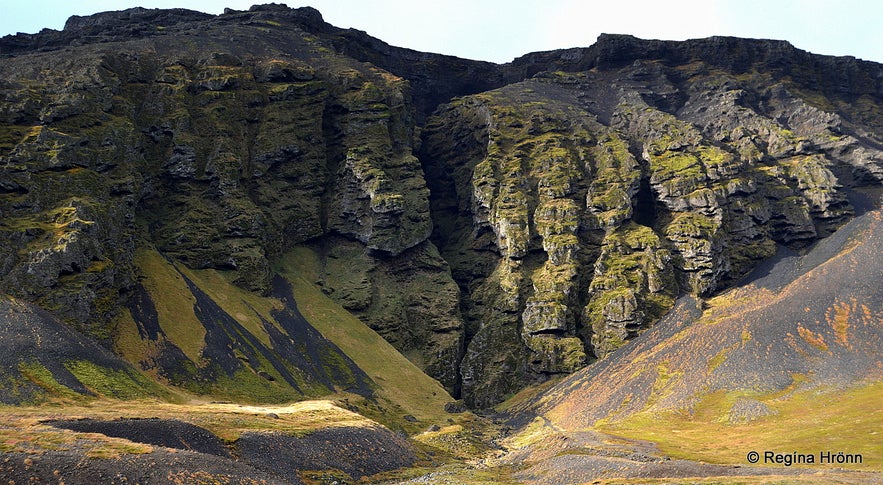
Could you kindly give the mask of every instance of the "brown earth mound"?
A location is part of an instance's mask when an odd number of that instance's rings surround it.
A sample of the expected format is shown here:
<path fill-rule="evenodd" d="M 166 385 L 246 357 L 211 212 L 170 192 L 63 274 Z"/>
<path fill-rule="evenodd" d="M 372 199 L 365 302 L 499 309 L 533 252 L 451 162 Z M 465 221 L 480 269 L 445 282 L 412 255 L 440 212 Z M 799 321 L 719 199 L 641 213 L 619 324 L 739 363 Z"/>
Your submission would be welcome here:
<path fill-rule="evenodd" d="M 85 485 L 138 483 L 144 485 L 174 484 L 187 485 L 202 483 L 241 485 L 302 485 L 302 481 L 294 475 L 281 479 L 266 472 L 232 460 L 201 453 L 162 448 L 157 448 L 151 453 L 132 455 L 124 455 L 114 458 L 89 458 L 80 450 L 47 451 L 40 454 L 22 453 L 6 453 L 0 460 L 0 480 L 4 483 L 63 483 L 67 485 Z"/>
<path fill-rule="evenodd" d="M 164 420 L 156 418 L 148 419 L 121 419 L 110 421 L 105 421 L 90 419 L 66 420 L 51 421 L 46 423 L 53 426 L 79 432 L 98 433 L 113 437 L 124 438 L 134 442 L 138 442 L 163 447 L 209 454 L 227 458 L 231 457 L 222 440 L 207 430 L 189 423 L 176 420 Z"/>
<path fill-rule="evenodd" d="M 130 451 L 121 446 L 108 456 L 96 456 L 94 447 L 87 435 L 71 443 L 52 448 L 38 448 L 25 452 L 9 452 L 0 457 L 0 483 L 40 483 L 58 480 L 68 485 L 106 483 L 165 484 L 169 483 L 278 484 L 301 484 L 300 474 L 306 471 L 340 471 L 355 479 L 412 465 L 416 460 L 414 449 L 405 438 L 381 426 L 353 426 L 326 428 L 300 437 L 276 433 L 246 432 L 229 447 L 216 435 L 206 429 L 179 420 L 151 418 L 106 420 L 87 419 L 43 421 L 53 426 L 82 433 L 97 433 L 134 442 Z M 153 448 L 137 448 L 142 442 Z"/>
<path fill-rule="evenodd" d="M 236 443 L 242 460 L 258 468 L 289 476 L 300 470 L 338 469 L 355 479 L 411 465 L 417 460 L 413 449 L 406 439 L 385 428 L 342 427 L 324 429 L 302 437 L 263 433 L 244 433 Z"/>

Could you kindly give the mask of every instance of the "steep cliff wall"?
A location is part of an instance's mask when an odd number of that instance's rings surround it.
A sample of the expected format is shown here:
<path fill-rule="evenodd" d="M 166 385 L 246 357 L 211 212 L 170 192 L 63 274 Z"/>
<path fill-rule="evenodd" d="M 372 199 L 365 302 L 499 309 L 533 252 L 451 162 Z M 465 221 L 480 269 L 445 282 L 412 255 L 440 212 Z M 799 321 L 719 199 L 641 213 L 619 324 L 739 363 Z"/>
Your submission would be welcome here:
<path fill-rule="evenodd" d="M 175 265 L 222 271 L 241 288 L 267 296 L 280 257 L 296 246 L 316 256 L 315 286 L 364 321 L 448 389 L 477 407 L 490 405 L 531 382 L 574 371 L 622 346 L 666 313 L 680 294 L 708 295 L 728 286 L 782 246 L 800 249 L 835 230 L 855 213 L 849 189 L 883 182 L 883 70 L 875 63 L 810 55 L 782 42 L 719 38 L 682 42 L 645 41 L 626 36 L 604 36 L 592 47 L 527 55 L 503 66 L 392 47 L 362 32 L 332 27 L 314 10 L 270 5 L 213 16 L 188 11 L 133 9 L 71 19 L 63 30 L 0 38 L 0 291 L 35 303 L 108 346 L 118 338 L 120 309 L 137 300 L 145 273 L 135 251 L 154 248 Z"/>
<path fill-rule="evenodd" d="M 724 72 L 698 48 L 684 59 L 617 60 L 583 72 L 542 72 L 528 80 L 457 100 L 439 109 L 427 124 L 421 153 L 431 190 L 436 242 L 462 289 L 468 341 L 462 366 L 464 393 L 475 405 L 486 405 L 542 375 L 572 372 L 595 357 L 602 358 L 647 328 L 671 308 L 678 294 L 709 295 L 737 280 L 783 245 L 797 250 L 834 231 L 853 215 L 849 187 L 881 183 L 881 134 L 872 126 L 856 123 L 857 112 L 824 111 L 801 97 L 802 83 L 776 80 L 763 63 L 748 72 Z"/>
<path fill-rule="evenodd" d="M 137 247 L 149 242 L 165 255 L 194 269 L 211 268 L 233 272 L 236 285 L 262 294 L 270 292 L 270 261 L 286 249 L 309 240 L 335 254 L 335 241 L 359 254 L 356 272 L 383 266 L 383 276 L 369 284 L 367 302 L 348 306 L 352 309 L 371 308 L 367 320 L 405 351 L 412 351 L 452 390 L 458 383 L 456 367 L 462 347 L 456 288 L 431 243 L 428 194 L 419 162 L 413 154 L 415 115 L 408 81 L 335 52 L 332 45 L 300 27 L 325 25 L 316 11 L 266 7 L 214 17 L 179 11 L 160 12 L 141 9 L 71 20 L 63 32 L 47 32 L 11 49 L 14 39 L 4 38 L 3 53 L 14 55 L 3 62 L 2 195 L 2 287 L 5 292 L 36 302 L 92 336 L 108 342 L 114 337 L 113 318 L 134 289 L 138 274 L 132 258 Z M 329 294 L 340 279 L 339 273 L 329 279 Z M 410 254 L 411 266 L 398 257 Z"/>

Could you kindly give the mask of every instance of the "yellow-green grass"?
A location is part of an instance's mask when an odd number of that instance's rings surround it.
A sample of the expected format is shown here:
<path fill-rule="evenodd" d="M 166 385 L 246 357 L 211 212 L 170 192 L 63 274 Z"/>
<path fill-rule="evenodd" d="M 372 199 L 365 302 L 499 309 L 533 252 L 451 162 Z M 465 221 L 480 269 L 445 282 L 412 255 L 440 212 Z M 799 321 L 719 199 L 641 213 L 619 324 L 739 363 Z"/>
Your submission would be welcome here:
<path fill-rule="evenodd" d="M 316 278 L 318 259 L 308 248 L 299 248 L 282 258 L 276 269 L 291 282 L 300 311 L 317 330 L 344 351 L 378 386 L 379 398 L 375 404 L 353 395 L 337 394 L 327 397 L 343 400 L 370 416 L 389 424 L 400 425 L 415 432 L 430 423 L 444 423 L 451 415 L 444 412 L 444 404 L 452 400 L 440 384 L 426 375 L 365 324 L 327 297 L 311 283 Z M 201 354 L 204 344 L 205 330 L 193 311 L 194 298 L 183 277 L 188 278 L 225 311 L 270 349 L 270 340 L 260 318 L 278 326 L 270 312 L 283 306 L 277 298 L 263 297 L 236 287 L 226 273 L 213 270 L 192 270 L 163 258 L 154 248 L 142 248 L 137 251 L 136 262 L 143 277 L 142 282 L 155 306 L 160 326 L 168 340 L 185 350 L 185 354 L 197 365 L 203 365 Z M 125 310 L 117 322 L 116 349 L 128 360 L 136 364 L 155 355 L 156 343 L 141 338 L 130 313 Z M 217 384 L 209 393 L 217 398 L 232 398 L 238 401 L 234 382 Z M 410 424 L 402 419 L 407 413 L 421 420 L 421 424 Z M 298 400 L 308 396 L 291 396 L 287 399 Z"/>
<path fill-rule="evenodd" d="M 78 400 L 85 397 L 56 381 L 50 370 L 38 361 L 32 361 L 30 362 L 20 362 L 17 367 L 24 378 L 41 388 L 50 399 L 55 398 L 63 400 Z"/>
<path fill-rule="evenodd" d="M 341 407 L 330 400 L 303 401 L 286 405 L 251 405 L 195 401 L 185 404 L 175 404 L 150 400 L 125 401 L 98 399 L 84 403 L 70 403 L 35 406 L 0 406 L 0 452 L 23 452 L 34 454 L 76 448 L 93 458 L 112 458 L 127 454 L 149 453 L 152 446 L 96 433 L 87 433 L 55 428 L 43 423 L 48 420 L 85 418 L 99 420 L 142 418 L 176 419 L 199 426 L 213 433 L 227 443 L 233 443 L 245 432 L 271 432 L 294 436 L 303 436 L 318 430 L 336 427 L 375 427 L 378 423 Z M 446 475 L 454 483 L 510 484 L 515 482 L 511 476 L 514 468 L 510 466 L 480 465 L 466 461 L 488 458 L 493 451 L 489 445 L 491 436 L 499 434 L 499 428 L 487 421 L 467 413 L 453 418 L 457 423 L 434 432 L 428 432 L 415 436 L 415 442 L 423 457 L 415 467 L 394 471 L 367 478 L 365 483 L 397 483 L 402 480 L 432 473 Z M 315 477 L 327 475 L 324 471 Z"/>
<path fill-rule="evenodd" d="M 823 483 L 829 485 L 845 484 L 856 485 L 864 483 L 868 476 L 856 476 L 847 472 L 841 473 L 826 472 L 822 475 L 811 474 L 797 475 L 772 475 L 738 476 L 698 477 L 688 477 L 675 479 L 671 478 L 626 478 L 600 479 L 589 482 L 593 485 L 667 485 L 678 484 L 701 485 L 787 485 L 816 484 Z"/>
<path fill-rule="evenodd" d="M 18 363 L 18 370 L 25 379 L 41 389 L 30 403 L 37 404 L 83 403 L 103 398 L 126 400 L 152 398 L 168 400 L 175 400 L 178 396 L 132 368 L 113 368 L 103 367 L 87 360 L 69 360 L 63 363 L 64 367 L 87 389 L 93 394 L 81 394 L 58 382 L 50 370 L 37 360 Z"/>
<path fill-rule="evenodd" d="M 480 457 L 486 455 L 489 450 L 487 443 L 474 434 L 472 431 L 459 424 L 442 427 L 436 431 L 428 431 L 414 436 L 415 440 L 435 449 L 440 450 L 449 455 L 461 459 L 468 459 Z"/>
<path fill-rule="evenodd" d="M 144 277 L 142 283 L 149 294 L 158 314 L 159 324 L 168 339 L 181 349 L 192 362 L 198 363 L 202 362 L 201 353 L 205 346 L 206 330 L 195 314 L 193 308 L 196 301 L 184 279 L 173 265 L 154 249 L 140 248 L 135 253 L 135 263 Z"/>
<path fill-rule="evenodd" d="M 141 248 L 136 253 L 136 263 L 145 277 L 143 284 L 150 294 L 159 315 L 160 325 L 171 340 L 180 347 L 191 360 L 199 362 L 201 350 L 204 346 L 205 329 L 193 312 L 194 297 L 181 275 L 185 276 L 210 297 L 219 306 L 265 345 L 271 347 L 269 336 L 263 326 L 260 318 L 275 323 L 270 311 L 282 308 L 282 303 L 273 298 L 263 297 L 234 285 L 226 273 L 213 270 L 191 270 L 182 264 L 169 262 L 155 249 Z"/>
<path fill-rule="evenodd" d="M 487 419 L 473 415 L 468 412 L 450 420 L 452 424 L 433 430 L 428 430 L 413 436 L 414 441 L 426 449 L 434 452 L 437 460 L 448 457 L 454 460 L 468 460 L 488 458 L 496 453 L 493 442 L 499 435 L 501 430 L 500 426 Z"/>
<path fill-rule="evenodd" d="M 226 441 L 231 442 L 237 439 L 242 433 L 250 431 L 271 431 L 296 436 L 302 436 L 318 430 L 333 427 L 361 427 L 376 426 L 377 423 L 358 414 L 339 407 L 330 400 L 308 400 L 280 406 L 268 405 L 244 405 L 232 403 L 208 403 L 185 405 L 161 405 L 162 412 L 166 417 L 173 418 L 179 413 L 186 413 L 186 421 L 209 430 Z"/>
<path fill-rule="evenodd" d="M 102 397 L 125 400 L 154 397 L 163 398 L 172 397 L 171 393 L 153 381 L 131 368 L 121 369 L 114 369 L 103 367 L 87 360 L 73 360 L 65 363 L 65 367 L 85 386 L 94 393 Z"/>
<path fill-rule="evenodd" d="M 205 346 L 206 329 L 195 314 L 194 305 L 196 299 L 184 278 L 188 279 L 266 348 L 272 349 L 270 338 L 261 319 L 279 327 L 271 314 L 272 310 L 282 308 L 282 303 L 278 299 L 264 297 L 237 287 L 227 273 L 211 270 L 191 270 L 182 264 L 169 261 L 154 249 L 144 247 L 137 251 L 136 262 L 143 278 L 142 282 L 156 310 L 158 323 L 164 334 L 157 342 L 142 338 L 130 312 L 122 312 L 117 322 L 115 344 L 117 351 L 134 365 L 157 356 L 160 342 L 165 339 L 182 349 L 190 361 L 181 364 L 191 368 L 194 374 L 199 373 L 197 368 L 210 364 L 201 354 Z M 232 375 L 221 374 L 210 383 L 193 379 L 177 384 L 199 394 L 245 402 L 282 403 L 322 396 L 334 391 L 306 380 L 299 382 L 299 389 L 288 386 L 276 369 L 259 354 L 254 364 L 276 379 L 269 381 L 255 374 L 252 369 L 242 368 Z M 147 371 L 158 380 L 163 381 L 156 373 Z"/>
<path fill-rule="evenodd" d="M 228 314 L 255 336 L 268 348 L 272 348 L 269 335 L 262 325 L 261 318 L 276 325 L 280 331 L 284 331 L 271 315 L 271 311 L 280 309 L 284 306 L 276 298 L 262 297 L 256 293 L 245 290 L 233 284 L 233 274 L 229 272 L 220 272 L 216 270 L 192 270 L 181 264 L 174 266 L 184 275 L 191 280 Z"/>
<path fill-rule="evenodd" d="M 378 395 L 385 400 L 424 422 L 433 423 L 444 423 L 451 415 L 444 411 L 444 405 L 453 400 L 439 383 L 425 374 L 379 335 L 357 318 L 324 294 L 312 282 L 317 280 L 319 262 L 315 253 L 307 247 L 298 247 L 284 255 L 277 264 L 276 270 L 292 284 L 299 311 L 315 328 L 344 352 L 373 380 L 379 385 Z"/>
<path fill-rule="evenodd" d="M 847 468 L 851 470 L 876 471 L 883 470 L 883 409 L 880 405 L 880 397 L 883 393 L 883 382 L 873 382 L 843 390 L 803 390 L 765 395 L 747 392 L 718 392 L 705 396 L 698 404 L 693 413 L 639 413 L 619 422 L 600 422 L 595 425 L 602 432 L 629 438 L 649 440 L 657 443 L 663 452 L 673 457 L 714 463 L 748 465 L 746 455 L 752 450 L 760 453 L 762 466 L 764 451 L 786 454 L 813 454 L 815 463 L 799 465 L 823 468 Z M 767 405 L 775 414 L 743 424 L 731 424 L 726 418 L 734 402 L 741 397 L 755 399 Z M 819 454 L 824 452 L 843 453 L 862 456 L 862 463 L 847 464 L 820 463 Z"/>
<path fill-rule="evenodd" d="M 124 401 L 100 399 L 76 404 L 71 403 L 37 406 L 0 406 L 0 452 L 22 452 L 33 453 L 69 449 L 75 442 L 86 445 L 87 455 L 100 458 L 126 454 L 151 452 L 150 446 L 118 438 L 112 438 L 96 433 L 85 433 L 56 428 L 42 423 L 47 420 L 88 418 L 98 420 L 111 420 L 123 418 L 153 418 L 181 420 L 206 429 L 228 443 L 235 441 L 243 433 L 264 431 L 281 433 L 293 436 L 302 436 L 318 430 L 333 427 L 365 427 L 378 426 L 375 422 L 337 406 L 329 400 L 304 401 L 283 406 L 254 406 L 229 403 L 214 403 L 194 402 L 187 404 L 176 404 L 151 400 Z"/>
<path fill-rule="evenodd" d="M 364 482 L 380 485 L 394 485 L 413 480 L 417 483 L 423 483 L 443 485 L 514 485 L 524 483 L 515 479 L 513 474 L 523 467 L 510 465 L 494 466 L 477 466 L 473 463 L 465 463 L 461 461 L 453 461 L 440 466 L 414 467 L 394 471 L 363 478 Z M 327 482 L 313 482 L 315 483 L 329 483 Z"/>
<path fill-rule="evenodd" d="M 128 309 L 123 309 L 117 317 L 115 321 L 114 350 L 125 360 L 135 365 L 142 361 L 147 360 L 156 354 L 156 346 L 154 342 L 141 338 L 137 325 Z M 145 373 L 157 380 L 157 374 L 150 370 L 146 370 Z"/>
<path fill-rule="evenodd" d="M 135 262 L 139 269 L 143 284 L 157 313 L 158 324 L 164 335 L 157 341 L 142 338 L 129 310 L 122 311 L 116 322 L 115 348 L 126 360 L 137 366 L 142 363 L 158 356 L 158 344 L 166 340 L 181 349 L 190 361 L 181 365 L 201 367 L 209 363 L 201 356 L 205 346 L 206 329 L 195 314 L 194 307 L 195 299 L 182 274 L 190 278 L 197 275 L 166 259 L 153 248 L 142 247 L 136 251 Z M 193 383 L 192 391 L 202 394 L 209 393 L 219 398 L 270 401 L 291 400 L 302 397 L 293 390 L 280 385 L 269 385 L 256 377 L 249 371 L 243 371 L 232 377 L 222 376 L 210 385 Z M 218 293 L 223 293 L 226 299 L 238 299 L 240 290 L 231 284 L 217 286 L 207 290 L 211 285 L 200 280 L 195 283 L 216 298 Z M 147 370 L 148 374 L 159 381 L 163 382 L 154 371 Z"/>

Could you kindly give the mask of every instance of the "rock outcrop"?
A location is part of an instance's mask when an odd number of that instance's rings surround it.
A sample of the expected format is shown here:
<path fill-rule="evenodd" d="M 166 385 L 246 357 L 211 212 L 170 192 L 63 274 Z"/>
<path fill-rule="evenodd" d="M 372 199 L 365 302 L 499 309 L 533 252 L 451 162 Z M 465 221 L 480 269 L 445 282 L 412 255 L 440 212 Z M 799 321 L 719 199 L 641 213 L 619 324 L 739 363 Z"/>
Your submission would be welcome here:
<path fill-rule="evenodd" d="M 389 298 L 380 294 L 369 322 L 421 362 L 453 390 L 459 379 L 456 370 L 462 348 L 456 288 L 428 237 L 431 231 L 428 191 L 413 148 L 416 127 L 409 82 L 393 74 L 335 53 L 331 44 L 301 29 L 329 27 L 314 10 L 267 6 L 213 17 L 193 12 L 135 9 L 70 20 L 64 31 L 4 39 L 3 94 L 2 230 L 4 242 L 0 255 L 3 291 L 36 302 L 92 336 L 110 342 L 116 310 L 132 291 L 138 274 L 132 259 L 136 247 L 148 241 L 164 254 L 195 269 L 211 268 L 233 272 L 239 286 L 265 295 L 270 290 L 271 260 L 285 249 L 309 240 L 321 248 L 341 242 L 339 251 L 352 245 L 362 253 L 356 272 L 384 265 Z M 413 255 L 413 271 L 398 260 L 405 253 Z"/>
<path fill-rule="evenodd" d="M 650 326 L 671 308 L 678 294 L 710 295 L 737 280 L 783 245 L 797 250 L 830 233 L 853 216 L 848 188 L 881 182 L 880 136 L 845 119 L 856 114 L 825 111 L 811 104 L 813 97 L 800 97 L 805 86 L 771 81 L 769 72 L 726 72 L 714 66 L 718 60 L 653 58 L 627 61 L 618 55 L 615 62 L 598 58 L 587 72 L 540 72 L 531 79 L 460 99 L 439 109 L 426 125 L 421 153 L 431 191 L 436 230 L 434 238 L 462 289 L 467 330 L 466 354 L 462 365 L 464 393 L 473 405 L 487 405 L 539 376 L 571 372 L 594 357 L 602 358 Z M 583 52 L 604 51 L 603 44 Z"/>
<path fill-rule="evenodd" d="M 321 261 L 316 283 L 331 298 L 375 329 L 452 392 L 474 406 L 490 406 L 529 383 L 576 370 L 614 350 L 655 323 L 682 294 L 709 295 L 733 283 L 782 245 L 802 249 L 853 217 L 850 189 L 883 182 L 883 69 L 872 62 L 811 55 L 783 42 L 720 38 L 668 43 L 605 35 L 592 47 L 530 54 L 503 66 L 392 47 L 359 31 L 333 28 L 313 9 L 266 5 L 214 16 L 183 10 L 133 9 L 70 19 L 64 30 L 3 37 L 0 48 L 0 291 L 41 305 L 91 337 L 111 343 L 119 308 L 138 294 L 137 247 L 152 247 L 188 268 L 226 271 L 239 287 L 267 295 L 277 257 L 296 245 L 308 245 Z"/>
<path fill-rule="evenodd" d="M 707 300 L 685 297 L 656 325 L 614 356 L 564 379 L 518 411 L 522 419 L 548 415 L 559 429 L 583 429 L 601 420 L 620 421 L 643 411 L 659 417 L 671 412 L 695 413 L 714 396 L 734 396 L 705 408 L 703 420 L 744 423 L 775 412 L 757 399 L 763 396 L 767 404 L 804 392 L 812 394 L 806 406 L 815 408 L 815 399 L 826 390 L 839 397 L 842 391 L 879 381 L 883 338 L 880 322 L 883 291 L 876 283 L 881 270 L 879 251 L 883 230 L 883 214 L 876 199 L 877 208 L 861 214 L 803 254 L 782 255 L 751 274 L 746 283 Z M 709 418 L 708 409 L 718 414 Z"/>

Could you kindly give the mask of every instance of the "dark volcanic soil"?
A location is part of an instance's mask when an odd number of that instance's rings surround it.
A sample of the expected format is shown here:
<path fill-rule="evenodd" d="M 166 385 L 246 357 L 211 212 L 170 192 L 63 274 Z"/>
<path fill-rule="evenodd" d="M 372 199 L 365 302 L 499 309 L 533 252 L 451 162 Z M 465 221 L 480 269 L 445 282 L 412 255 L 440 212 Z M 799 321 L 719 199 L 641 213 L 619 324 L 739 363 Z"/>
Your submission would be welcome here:
<path fill-rule="evenodd" d="M 98 433 L 113 437 L 125 438 L 131 441 L 169 448 L 199 452 L 229 458 L 231 455 L 224 445 L 223 441 L 206 429 L 184 422 L 176 420 L 161 420 L 157 418 L 148 419 L 122 419 L 110 421 L 103 421 L 90 419 L 64 420 L 51 421 L 46 423 L 56 427 L 79 432 Z"/>
<path fill-rule="evenodd" d="M 411 444 L 404 438 L 383 427 L 340 427 L 323 429 L 301 437 L 272 433 L 249 432 L 242 435 L 229 449 L 221 439 L 206 429 L 178 420 L 150 418 L 103 421 L 90 419 L 45 421 L 49 425 L 78 432 L 103 434 L 153 446 L 153 452 L 142 454 L 123 454 L 115 458 L 97 458 L 86 455 L 92 448 L 86 438 L 51 449 L 37 449 L 28 453 L 17 452 L 0 455 L 0 483 L 62 483 L 76 485 L 139 483 L 143 485 L 176 483 L 265 484 L 302 484 L 299 474 L 304 471 L 338 470 L 357 480 L 363 477 L 411 465 L 416 461 L 416 456 Z"/>
<path fill-rule="evenodd" d="M 302 481 L 295 476 L 282 479 L 265 472 L 235 461 L 207 454 L 163 448 L 156 448 L 152 453 L 124 456 L 117 458 L 87 458 L 81 450 L 48 451 L 40 454 L 22 453 L 6 453 L 0 459 L 0 483 L 63 483 L 67 485 L 152 484 L 176 484 L 187 485 L 203 483 L 255 485 L 302 485 Z"/>
<path fill-rule="evenodd" d="M 292 474 L 298 470 L 339 469 L 355 479 L 411 465 L 417 458 L 407 440 L 384 428 L 363 428 L 347 427 L 324 429 L 299 438 L 276 434 L 260 433 L 244 433 L 236 443 L 242 460 L 264 470 L 272 470 L 285 476 Z"/>
<path fill-rule="evenodd" d="M 68 362 L 87 361 L 99 367 L 117 372 L 135 374 L 130 365 L 104 348 L 65 325 L 49 313 L 30 303 L 0 295 L 0 379 L 5 383 L 0 388 L 0 403 L 15 405 L 32 401 L 46 391 L 22 376 L 22 364 L 37 364 L 49 371 L 55 381 L 75 392 L 86 395 L 94 395 L 63 365 Z M 133 380 L 130 384 L 134 390 L 139 384 Z"/>

